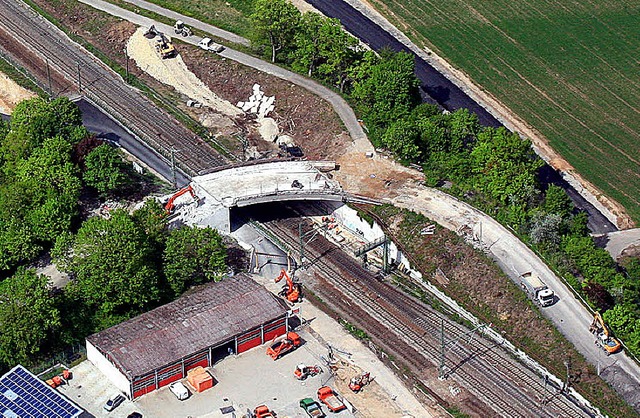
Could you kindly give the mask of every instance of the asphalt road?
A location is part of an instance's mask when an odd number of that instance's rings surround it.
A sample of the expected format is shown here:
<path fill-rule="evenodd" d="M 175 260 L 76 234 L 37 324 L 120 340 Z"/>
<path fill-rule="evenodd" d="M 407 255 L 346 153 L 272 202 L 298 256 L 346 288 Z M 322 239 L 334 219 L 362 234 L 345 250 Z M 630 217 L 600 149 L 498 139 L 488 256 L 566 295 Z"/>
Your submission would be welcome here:
<path fill-rule="evenodd" d="M 85 99 L 80 99 L 75 102 L 82 112 L 82 118 L 83 124 L 90 132 L 94 133 L 100 138 L 110 142 L 124 149 L 146 165 L 160 177 L 172 184 L 173 178 L 170 161 L 165 158 L 136 138 L 132 133 L 101 110 Z M 176 182 L 178 188 L 182 187 L 190 182 L 190 178 L 178 169 L 176 172 Z"/>
<path fill-rule="evenodd" d="M 395 51 L 405 51 L 415 56 L 416 74 L 421 82 L 421 92 L 424 101 L 437 104 L 450 111 L 465 108 L 477 114 L 481 123 L 486 126 L 499 127 L 503 125 L 484 108 L 477 103 L 463 91 L 413 51 L 387 31 L 374 22 L 343 0 L 306 0 L 325 15 L 339 19 L 347 31 L 351 33 L 373 49 L 378 51 L 384 48 L 389 48 Z M 616 231 L 617 227 L 611 222 L 581 195 L 552 168 L 548 166 L 540 172 L 540 179 L 543 184 L 554 184 L 563 188 L 578 208 L 589 214 L 588 226 L 593 233 L 605 233 Z"/>

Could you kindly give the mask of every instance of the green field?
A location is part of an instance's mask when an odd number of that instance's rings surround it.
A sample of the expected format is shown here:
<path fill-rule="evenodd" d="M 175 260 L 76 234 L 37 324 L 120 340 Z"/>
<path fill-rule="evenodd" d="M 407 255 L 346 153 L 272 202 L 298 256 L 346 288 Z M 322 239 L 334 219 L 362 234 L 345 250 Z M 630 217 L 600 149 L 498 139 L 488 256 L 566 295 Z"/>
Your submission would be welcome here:
<path fill-rule="evenodd" d="M 584 177 L 625 207 L 636 223 L 640 225 L 640 2 L 629 0 L 587 0 L 581 1 L 521 0 L 369 0 L 391 21 L 419 45 L 427 46 L 468 75 L 546 137 L 554 149 L 567 159 Z"/>

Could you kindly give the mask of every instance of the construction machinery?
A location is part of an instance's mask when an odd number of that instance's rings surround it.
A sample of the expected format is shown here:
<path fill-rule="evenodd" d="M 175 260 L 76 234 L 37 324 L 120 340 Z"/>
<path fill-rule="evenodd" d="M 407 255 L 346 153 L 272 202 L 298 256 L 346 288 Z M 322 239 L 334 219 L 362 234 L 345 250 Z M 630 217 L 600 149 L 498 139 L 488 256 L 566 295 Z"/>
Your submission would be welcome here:
<path fill-rule="evenodd" d="M 304 364 L 300 364 L 295 367 L 294 376 L 299 380 L 304 380 L 308 377 L 313 377 L 323 372 L 322 368 L 318 365 L 308 366 Z"/>
<path fill-rule="evenodd" d="M 176 56 L 177 52 L 174 46 L 168 38 L 162 33 L 158 32 L 156 43 L 155 47 L 157 51 L 162 59 L 172 58 L 172 57 Z"/>
<path fill-rule="evenodd" d="M 274 418 L 276 417 L 275 413 L 270 410 L 266 405 L 260 405 L 255 408 L 252 415 L 253 418 Z"/>
<path fill-rule="evenodd" d="M 172 213 L 175 209 L 175 200 L 179 197 L 187 193 L 190 193 L 192 197 L 196 202 L 200 201 L 191 185 L 188 185 L 172 195 L 168 201 L 165 205 L 165 213 L 168 215 Z"/>
<path fill-rule="evenodd" d="M 274 339 L 269 347 L 267 348 L 266 353 L 271 356 L 273 360 L 277 360 L 280 357 L 289 352 L 297 348 L 301 345 L 302 341 L 300 337 L 297 333 L 290 331 L 285 334 L 275 338 Z"/>
<path fill-rule="evenodd" d="M 593 321 L 590 326 L 589 330 L 596 336 L 595 344 L 604 350 L 607 356 L 614 353 L 618 352 L 622 346 L 620 341 L 610 335 L 610 332 L 608 328 L 605 324 L 599 312 L 595 312 Z"/>
<path fill-rule="evenodd" d="M 285 269 L 282 269 L 279 276 L 275 279 L 275 283 L 279 282 L 284 278 L 286 278 L 287 283 L 282 289 L 279 293 L 280 296 L 286 298 L 289 302 L 296 303 L 301 299 L 302 295 L 302 288 L 301 284 L 293 281 Z"/>
<path fill-rule="evenodd" d="M 365 386 L 371 382 L 370 372 L 362 372 L 360 375 L 352 378 L 349 384 L 349 388 L 354 392 L 359 392 Z"/>
<path fill-rule="evenodd" d="M 174 25 L 174 30 L 175 34 L 178 34 L 183 36 L 184 37 L 192 36 L 193 34 L 192 30 L 184 24 L 184 22 L 180 20 L 178 20 Z"/>
<path fill-rule="evenodd" d="M 160 32 L 156 29 L 154 25 L 151 25 L 143 35 L 145 37 L 149 39 L 152 39 L 156 37 Z"/>
<path fill-rule="evenodd" d="M 531 272 L 525 272 L 520 277 L 520 285 L 533 300 L 541 306 L 543 307 L 551 305 L 555 302 L 555 295 L 553 291 L 547 287 L 547 286 L 538 275 Z"/>
<path fill-rule="evenodd" d="M 305 398 L 300 400 L 299 405 L 306 413 L 310 418 L 325 418 L 326 416 L 321 408 L 319 403 L 315 401 L 311 398 Z"/>
<path fill-rule="evenodd" d="M 319 388 L 317 392 L 317 396 L 320 402 L 324 403 L 329 410 L 334 413 L 340 412 L 346 408 L 345 404 L 329 386 L 324 386 Z"/>

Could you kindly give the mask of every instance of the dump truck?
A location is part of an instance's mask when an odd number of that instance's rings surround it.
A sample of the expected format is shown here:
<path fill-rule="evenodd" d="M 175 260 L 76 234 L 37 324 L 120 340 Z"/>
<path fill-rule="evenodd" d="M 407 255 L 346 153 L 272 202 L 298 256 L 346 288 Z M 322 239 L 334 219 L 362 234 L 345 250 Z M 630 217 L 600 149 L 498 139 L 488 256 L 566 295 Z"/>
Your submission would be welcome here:
<path fill-rule="evenodd" d="M 326 416 L 317 402 L 310 398 L 305 398 L 300 400 L 299 404 L 302 409 L 306 412 L 309 417 L 314 418 L 325 418 Z"/>
<path fill-rule="evenodd" d="M 555 300 L 555 295 L 553 291 L 547 287 L 547 285 L 542 281 L 538 275 L 531 272 L 525 272 L 520 277 L 520 285 L 525 291 L 535 302 L 544 307 L 553 304 Z"/>
<path fill-rule="evenodd" d="M 276 416 L 274 412 L 269 409 L 266 405 L 261 405 L 257 407 L 256 407 L 253 412 L 253 418 L 275 418 Z"/>
<path fill-rule="evenodd" d="M 346 409 L 346 407 L 342 400 L 338 397 L 336 393 L 328 386 L 324 386 L 319 388 L 317 392 L 317 396 L 320 401 L 325 404 L 330 411 L 335 413 Z"/>
<path fill-rule="evenodd" d="M 291 331 L 286 334 L 275 338 L 267 349 L 266 353 L 271 356 L 273 360 L 277 360 L 280 357 L 288 352 L 293 350 L 300 346 L 302 342 L 301 337 L 296 333 Z"/>

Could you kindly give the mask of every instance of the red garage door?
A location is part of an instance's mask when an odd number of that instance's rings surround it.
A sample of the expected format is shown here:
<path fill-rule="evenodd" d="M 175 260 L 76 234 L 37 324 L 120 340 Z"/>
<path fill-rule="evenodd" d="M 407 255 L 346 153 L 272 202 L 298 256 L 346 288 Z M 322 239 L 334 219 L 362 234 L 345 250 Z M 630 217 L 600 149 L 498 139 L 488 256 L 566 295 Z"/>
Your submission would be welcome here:
<path fill-rule="evenodd" d="M 286 318 L 282 318 L 275 321 L 264 326 L 264 342 L 267 342 L 278 336 L 286 333 Z"/>
<path fill-rule="evenodd" d="M 251 331 L 244 334 L 237 339 L 238 348 L 236 352 L 241 353 L 262 344 L 261 332 L 260 328 L 255 330 Z"/>
<path fill-rule="evenodd" d="M 185 359 L 184 363 L 185 365 L 185 373 L 190 370 L 199 366 L 204 367 L 208 367 L 209 365 L 208 351 L 205 351 L 194 355 L 189 358 Z"/>
<path fill-rule="evenodd" d="M 134 399 L 146 394 L 156 389 L 155 384 L 155 374 L 153 373 L 146 376 L 140 377 L 135 379 L 133 383 L 133 397 Z"/>
<path fill-rule="evenodd" d="M 182 363 L 177 363 L 173 365 L 158 371 L 158 386 L 161 387 L 165 386 L 175 381 L 179 380 L 183 378 L 182 371 Z"/>

